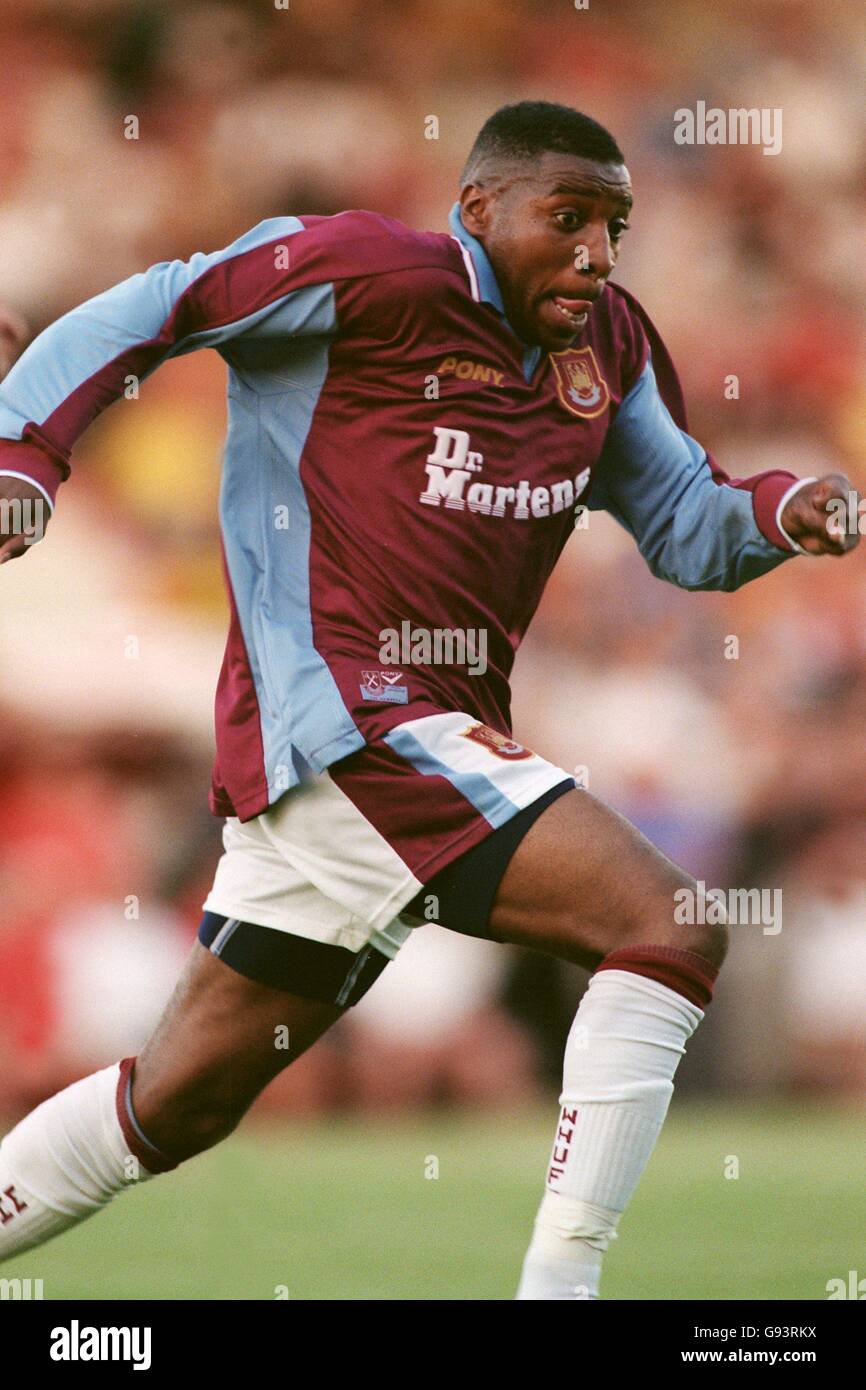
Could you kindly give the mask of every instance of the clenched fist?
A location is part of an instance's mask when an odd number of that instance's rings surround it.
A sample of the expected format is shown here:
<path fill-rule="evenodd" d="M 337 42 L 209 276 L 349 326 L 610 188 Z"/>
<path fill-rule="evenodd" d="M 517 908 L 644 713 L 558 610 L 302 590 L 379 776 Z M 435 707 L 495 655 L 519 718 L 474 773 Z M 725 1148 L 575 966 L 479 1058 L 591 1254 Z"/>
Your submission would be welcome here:
<path fill-rule="evenodd" d="M 785 505 L 780 520 L 783 531 L 808 554 L 841 556 L 854 548 L 859 540 L 858 530 L 845 525 L 840 519 L 850 511 L 849 499 L 854 495 L 850 482 L 844 475 L 834 473 L 807 484 L 798 490 Z"/>
<path fill-rule="evenodd" d="M 24 555 L 32 544 L 41 539 L 50 514 L 50 508 L 41 491 L 33 484 L 21 478 L 0 475 L 0 564 Z"/>

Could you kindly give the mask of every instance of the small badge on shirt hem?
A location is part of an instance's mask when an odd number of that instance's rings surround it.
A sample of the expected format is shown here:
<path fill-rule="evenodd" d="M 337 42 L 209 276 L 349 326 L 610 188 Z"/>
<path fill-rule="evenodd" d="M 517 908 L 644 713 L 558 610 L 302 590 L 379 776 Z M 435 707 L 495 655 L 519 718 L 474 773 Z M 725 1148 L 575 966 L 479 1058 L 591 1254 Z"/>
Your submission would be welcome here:
<path fill-rule="evenodd" d="M 474 741 L 482 745 L 490 752 L 501 758 L 512 760 L 519 760 L 532 758 L 536 755 L 531 750 L 484 724 L 476 723 L 461 732 L 461 736 Z"/>
<path fill-rule="evenodd" d="M 396 684 L 405 678 L 404 673 L 397 671 L 363 670 L 360 691 L 362 698 L 368 701 L 401 704 L 408 703 L 408 686 Z"/>

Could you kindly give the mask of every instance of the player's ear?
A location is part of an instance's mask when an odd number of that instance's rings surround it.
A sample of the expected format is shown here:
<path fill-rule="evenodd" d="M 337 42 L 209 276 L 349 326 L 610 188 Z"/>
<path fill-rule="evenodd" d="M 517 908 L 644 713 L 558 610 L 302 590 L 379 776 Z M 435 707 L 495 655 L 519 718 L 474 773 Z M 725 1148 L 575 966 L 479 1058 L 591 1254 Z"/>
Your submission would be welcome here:
<path fill-rule="evenodd" d="M 478 184 L 468 183 L 460 192 L 461 219 L 466 230 L 475 236 L 483 235 L 488 229 L 490 220 L 492 196 L 490 190 Z"/>

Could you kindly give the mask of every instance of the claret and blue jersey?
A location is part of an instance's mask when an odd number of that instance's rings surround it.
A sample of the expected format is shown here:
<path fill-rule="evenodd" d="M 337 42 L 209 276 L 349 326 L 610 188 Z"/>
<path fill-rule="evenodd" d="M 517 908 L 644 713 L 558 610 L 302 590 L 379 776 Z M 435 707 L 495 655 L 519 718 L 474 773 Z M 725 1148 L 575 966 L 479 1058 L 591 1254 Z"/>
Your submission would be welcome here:
<path fill-rule="evenodd" d="M 154 266 L 67 314 L 37 338 L 0 386 L 0 471 L 28 477 L 53 500 L 78 436 L 104 407 L 122 395 L 129 375 L 144 378 L 169 356 L 214 347 L 228 364 L 229 416 L 219 512 L 232 620 L 216 700 L 217 755 L 211 801 L 214 811 L 250 820 L 301 780 L 414 718 L 460 709 L 504 734 L 510 733 L 509 680 L 514 655 L 574 523 L 576 508 L 606 509 L 631 532 L 654 573 L 687 589 L 734 588 L 780 564 L 793 550 L 779 525 L 780 510 L 796 479 L 782 471 L 732 483 L 688 434 L 679 382 L 664 346 L 641 306 L 622 288 L 609 284 L 570 350 L 549 354 L 521 342 L 508 324 L 494 273 L 481 245 L 465 231 L 455 207 L 450 234 L 417 233 L 372 212 L 267 220 L 219 252 Z M 485 631 L 487 665 L 409 664 L 382 681 L 382 633 L 408 624 L 426 629 Z"/>

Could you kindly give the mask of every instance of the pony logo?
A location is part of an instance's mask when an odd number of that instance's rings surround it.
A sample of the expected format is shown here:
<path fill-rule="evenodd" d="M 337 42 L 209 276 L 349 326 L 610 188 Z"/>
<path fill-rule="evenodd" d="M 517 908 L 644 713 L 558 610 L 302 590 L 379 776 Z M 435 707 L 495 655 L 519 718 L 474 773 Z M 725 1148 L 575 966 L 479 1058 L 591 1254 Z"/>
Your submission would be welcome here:
<path fill-rule="evenodd" d="M 401 671 L 362 670 L 360 692 L 363 700 L 379 703 L 395 703 L 404 704 L 408 703 L 408 686 L 398 685 L 397 682 L 406 679 Z"/>

